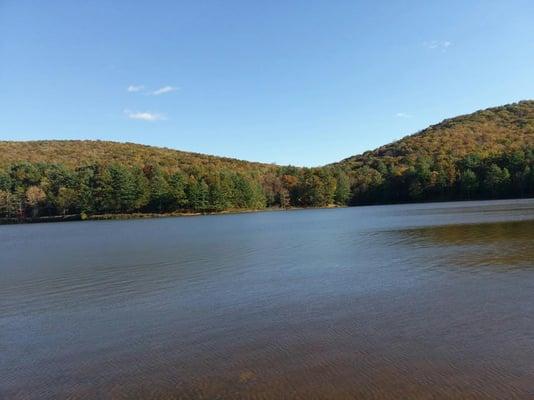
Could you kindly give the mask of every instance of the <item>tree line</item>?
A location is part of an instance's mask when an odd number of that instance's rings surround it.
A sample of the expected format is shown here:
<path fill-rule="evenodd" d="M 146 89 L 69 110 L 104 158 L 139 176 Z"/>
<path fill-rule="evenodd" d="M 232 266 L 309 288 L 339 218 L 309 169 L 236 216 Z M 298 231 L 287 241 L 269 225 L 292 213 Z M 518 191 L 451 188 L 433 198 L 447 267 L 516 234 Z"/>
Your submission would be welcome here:
<path fill-rule="evenodd" d="M 534 196 L 534 147 L 527 147 L 495 155 L 486 155 L 478 153 L 470 154 L 457 160 L 443 155 L 432 156 L 418 156 L 401 164 L 391 161 L 389 163 L 380 158 L 368 158 L 364 165 L 356 169 L 351 176 L 351 196 L 349 205 L 436 201 L 514 198 L 530 197 Z"/>
<path fill-rule="evenodd" d="M 44 216 L 56 216 L 72 214 L 109 214 L 126 213 L 215 212 L 229 210 L 254 210 L 269 207 L 300 207 L 323 206 L 331 204 L 346 204 L 349 196 L 348 178 L 342 173 L 333 173 L 322 170 L 303 169 L 291 167 L 278 168 L 272 172 L 237 171 L 230 169 L 167 172 L 156 165 L 130 166 L 115 163 L 107 164 L 94 164 L 72 169 L 59 164 L 23 162 L 11 165 L 0 170 L 0 218 L 34 218 Z"/>
<path fill-rule="evenodd" d="M 458 159 L 441 155 L 432 156 L 422 155 L 406 160 L 401 164 L 390 158 L 370 156 L 358 165 L 340 164 L 317 168 L 275 167 L 268 169 L 237 170 L 230 168 L 191 168 L 184 170 L 169 171 L 154 164 L 130 166 L 119 163 L 96 163 L 73 168 L 62 164 L 25 162 L 12 164 L 0 169 L 0 217 L 21 219 L 76 214 L 94 215 L 131 213 L 214 212 L 229 210 L 254 210 L 269 207 L 313 207 L 394 203 L 403 202 L 490 199 L 534 196 L 534 148 L 526 147 L 496 155 L 474 153 Z"/>

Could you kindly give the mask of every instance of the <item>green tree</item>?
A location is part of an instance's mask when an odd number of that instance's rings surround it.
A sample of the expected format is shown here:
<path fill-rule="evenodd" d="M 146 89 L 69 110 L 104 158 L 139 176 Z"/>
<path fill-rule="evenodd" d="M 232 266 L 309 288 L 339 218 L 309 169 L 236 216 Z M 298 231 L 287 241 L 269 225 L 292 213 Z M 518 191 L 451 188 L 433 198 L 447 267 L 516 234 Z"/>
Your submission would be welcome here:
<path fill-rule="evenodd" d="M 187 183 L 186 188 L 186 192 L 188 200 L 188 204 L 190 209 L 196 211 L 205 211 L 208 207 L 209 187 L 203 179 L 199 181 L 196 177 L 190 176 Z"/>
<path fill-rule="evenodd" d="M 42 177 L 41 172 L 37 165 L 32 164 L 23 162 L 11 166 L 10 171 L 10 177 L 12 182 L 14 186 L 27 188 L 30 186 L 35 186 L 39 185 Z"/>
<path fill-rule="evenodd" d="M 57 200 L 57 206 L 63 216 L 64 215 L 79 208 L 78 192 L 74 189 L 64 187 L 60 187 L 58 191 Z"/>
<path fill-rule="evenodd" d="M 176 172 L 170 176 L 169 181 L 169 191 L 170 201 L 173 209 L 183 209 L 187 207 L 186 180 L 185 176 L 180 172 Z"/>
<path fill-rule="evenodd" d="M 7 171 L 1 170 L 0 171 L 0 191 L 10 192 L 12 185 L 11 178 L 8 173 Z"/>
<path fill-rule="evenodd" d="M 376 170 L 367 166 L 363 166 L 353 175 L 353 182 L 351 190 L 351 205 L 362 204 L 374 203 L 379 192 L 384 181 L 384 177 Z"/>
<path fill-rule="evenodd" d="M 350 182 L 348 176 L 344 172 L 340 171 L 336 173 L 336 189 L 335 193 L 334 198 L 335 203 L 339 205 L 347 205 L 350 197 Z"/>
<path fill-rule="evenodd" d="M 124 166 L 117 164 L 111 164 L 100 171 L 97 183 L 98 187 L 97 192 L 99 199 L 101 211 L 115 213 L 121 212 L 130 212 L 136 209 L 137 197 L 137 189 L 134 183 L 133 177 L 130 171 Z"/>
<path fill-rule="evenodd" d="M 168 210 L 169 207 L 172 201 L 172 197 L 170 191 L 170 187 L 164 175 L 159 168 L 152 168 L 151 173 L 147 176 L 149 183 L 149 207 L 150 211 L 160 212 Z"/>
<path fill-rule="evenodd" d="M 505 168 L 501 168 L 493 162 L 486 171 L 486 175 L 483 182 L 483 186 L 487 194 L 493 197 L 496 197 L 506 192 L 506 189 L 510 179 L 509 171 Z"/>
<path fill-rule="evenodd" d="M 97 178 L 99 175 L 99 166 L 95 165 L 89 165 L 76 169 L 75 174 L 76 187 L 78 200 L 77 208 L 83 213 L 94 213 L 99 211 L 98 208 L 97 194 L 99 190 L 97 186 Z"/>
<path fill-rule="evenodd" d="M 462 198 L 470 199 L 475 196 L 478 190 L 479 185 L 479 181 L 476 174 L 470 168 L 461 173 L 459 180 L 460 194 Z"/>

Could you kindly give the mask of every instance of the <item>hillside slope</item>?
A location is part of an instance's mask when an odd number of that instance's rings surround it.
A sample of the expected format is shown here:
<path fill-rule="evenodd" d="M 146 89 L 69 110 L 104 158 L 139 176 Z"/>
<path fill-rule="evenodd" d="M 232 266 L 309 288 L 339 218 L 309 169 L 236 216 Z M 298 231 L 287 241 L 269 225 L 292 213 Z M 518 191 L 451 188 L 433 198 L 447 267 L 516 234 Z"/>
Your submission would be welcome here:
<path fill-rule="evenodd" d="M 374 160 L 381 160 L 386 163 L 404 166 L 411 165 L 418 157 L 445 158 L 457 160 L 471 154 L 478 154 L 481 158 L 515 151 L 534 144 L 534 99 L 520 102 L 478 111 L 473 113 L 444 120 L 419 132 L 373 150 L 343 160 L 334 164 L 356 168 L 370 163 Z"/>
<path fill-rule="evenodd" d="M 352 189 L 351 204 L 364 204 L 414 201 L 512 197 L 532 196 L 534 187 L 533 165 L 534 137 L 534 101 L 530 100 L 488 109 L 449 119 L 397 141 L 331 165 L 335 168 L 341 168 L 351 176 Z"/>
<path fill-rule="evenodd" d="M 107 141 L 77 140 L 49 140 L 45 141 L 0 141 L 0 167 L 4 167 L 21 162 L 36 163 L 55 163 L 64 165 L 70 168 L 75 168 L 83 165 L 116 163 L 131 167 L 150 164 L 157 165 L 167 171 L 185 170 L 196 167 L 217 168 L 231 168 L 243 170 L 251 169 L 268 171 L 273 169 L 272 165 L 214 156 L 171 149 L 138 144 Z"/>

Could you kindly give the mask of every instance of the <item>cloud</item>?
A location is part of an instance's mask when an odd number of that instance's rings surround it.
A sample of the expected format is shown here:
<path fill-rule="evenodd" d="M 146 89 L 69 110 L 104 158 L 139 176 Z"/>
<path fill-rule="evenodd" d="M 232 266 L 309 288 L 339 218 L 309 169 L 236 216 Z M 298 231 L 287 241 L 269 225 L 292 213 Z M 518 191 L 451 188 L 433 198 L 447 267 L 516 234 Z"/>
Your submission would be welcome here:
<path fill-rule="evenodd" d="M 178 88 L 173 86 L 168 85 L 166 86 L 161 87 L 158 89 L 153 91 L 145 90 L 145 86 L 143 85 L 130 85 L 127 87 L 127 91 L 131 93 L 138 92 L 145 92 L 145 94 L 157 96 L 160 95 L 178 90 Z"/>
<path fill-rule="evenodd" d="M 142 85 L 129 85 L 127 89 L 128 92 L 138 92 L 143 90 L 144 88 L 144 86 Z"/>
<path fill-rule="evenodd" d="M 413 117 L 409 114 L 403 112 L 399 112 L 395 114 L 396 117 L 401 118 L 409 118 Z"/>
<path fill-rule="evenodd" d="M 423 46 L 427 48 L 433 50 L 440 50 L 443 52 L 447 51 L 447 50 L 452 44 L 453 43 L 447 40 L 441 41 L 432 40 L 434 41 L 423 42 Z"/>
<path fill-rule="evenodd" d="M 172 86 L 164 86 L 152 92 L 151 93 L 151 94 L 156 96 L 159 95 L 175 91 L 177 90 L 177 88 Z"/>
<path fill-rule="evenodd" d="M 163 114 L 148 112 L 134 112 L 129 110 L 125 110 L 124 112 L 127 116 L 129 119 L 146 121 L 151 122 L 165 120 L 166 118 Z"/>

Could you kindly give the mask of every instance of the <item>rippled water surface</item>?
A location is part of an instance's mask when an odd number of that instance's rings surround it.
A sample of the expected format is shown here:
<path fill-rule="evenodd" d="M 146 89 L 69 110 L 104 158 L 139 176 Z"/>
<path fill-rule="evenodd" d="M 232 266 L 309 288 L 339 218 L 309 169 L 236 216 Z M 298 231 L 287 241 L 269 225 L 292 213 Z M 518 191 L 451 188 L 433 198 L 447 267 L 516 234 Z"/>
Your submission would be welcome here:
<path fill-rule="evenodd" d="M 366 207 L 166 219 L 0 226 L 0 398 L 13 399 L 198 399 L 534 399 L 534 200 Z"/>

